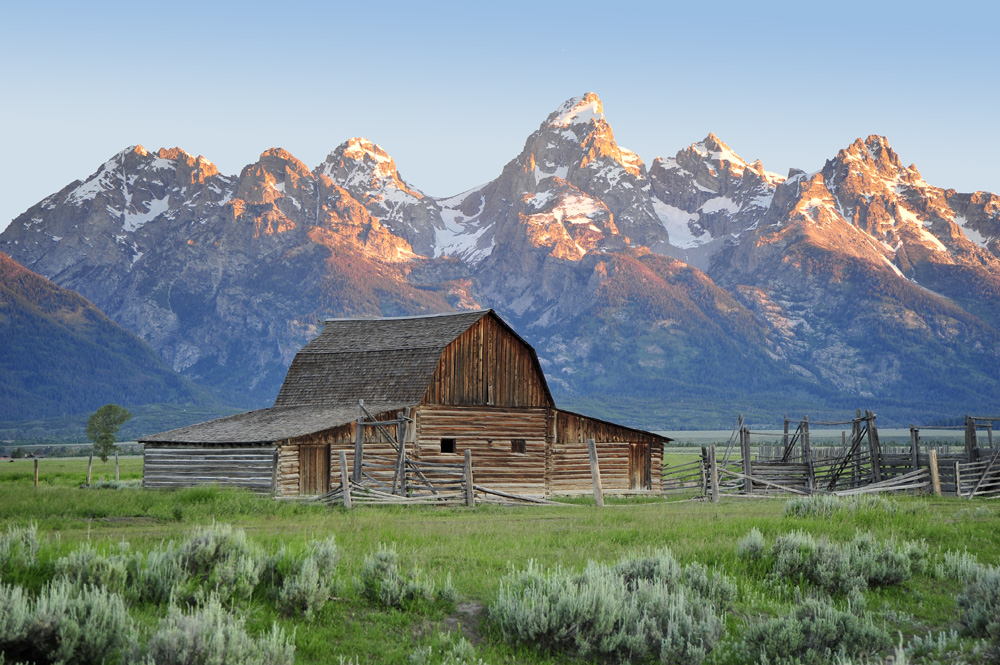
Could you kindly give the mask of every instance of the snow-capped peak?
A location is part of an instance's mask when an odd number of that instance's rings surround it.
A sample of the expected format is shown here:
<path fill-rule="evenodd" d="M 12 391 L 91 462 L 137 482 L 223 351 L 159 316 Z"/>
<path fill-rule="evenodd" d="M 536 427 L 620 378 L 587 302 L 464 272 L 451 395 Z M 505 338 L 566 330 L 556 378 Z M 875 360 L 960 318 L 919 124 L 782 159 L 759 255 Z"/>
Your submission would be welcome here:
<path fill-rule="evenodd" d="M 571 98 L 562 104 L 556 111 L 549 115 L 546 121 L 549 127 L 568 127 L 572 125 L 583 125 L 604 120 L 603 105 L 596 93 L 589 92 L 583 96 Z"/>
<path fill-rule="evenodd" d="M 344 157 L 361 161 L 368 157 L 380 164 L 392 164 L 393 160 L 384 149 L 369 140 L 362 137 L 355 137 L 350 139 L 338 148 Z"/>
<path fill-rule="evenodd" d="M 734 166 L 741 170 L 747 167 L 747 163 L 726 144 L 713 133 L 711 133 L 702 141 L 691 146 L 693 150 L 704 157 L 712 161 L 729 162 Z"/>

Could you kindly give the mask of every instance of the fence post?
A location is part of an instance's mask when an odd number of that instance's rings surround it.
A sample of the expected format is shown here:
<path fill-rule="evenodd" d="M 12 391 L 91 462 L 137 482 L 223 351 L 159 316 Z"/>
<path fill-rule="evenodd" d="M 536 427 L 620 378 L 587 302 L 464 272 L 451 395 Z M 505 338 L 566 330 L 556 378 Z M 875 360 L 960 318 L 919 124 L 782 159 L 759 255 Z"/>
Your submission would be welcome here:
<path fill-rule="evenodd" d="M 976 453 L 977 443 L 976 422 L 971 416 L 965 415 L 965 440 L 967 463 L 978 461 Z"/>
<path fill-rule="evenodd" d="M 472 463 L 471 450 L 467 448 L 464 452 L 464 456 L 465 460 L 464 467 L 465 480 L 466 504 L 469 507 L 475 507 L 474 490 L 474 483 Z"/>
<path fill-rule="evenodd" d="M 911 450 L 912 470 L 916 471 L 919 467 L 919 429 L 911 424 L 910 428 L 911 444 Z"/>
<path fill-rule="evenodd" d="M 91 451 L 88 462 L 87 475 L 86 480 L 86 484 L 88 487 L 91 483 L 92 473 L 93 451 Z"/>
<path fill-rule="evenodd" d="M 338 453 L 340 467 L 341 485 L 343 496 L 343 506 L 348 509 L 352 508 L 352 504 L 350 484 L 350 480 L 348 476 L 346 456 L 346 450 L 339 450 Z"/>
<path fill-rule="evenodd" d="M 591 473 L 593 481 L 595 502 L 598 507 L 604 507 L 603 493 L 599 465 L 596 448 L 596 441 L 592 438 L 588 438 L 587 442 L 590 464 Z"/>
<path fill-rule="evenodd" d="M 872 462 L 872 466 L 875 482 L 879 482 L 882 480 L 881 459 L 881 452 L 880 441 L 875 423 L 876 415 L 871 411 L 867 409 L 865 413 L 868 429 L 869 445 Z"/>
<path fill-rule="evenodd" d="M 786 413 L 783 417 L 783 429 L 782 448 L 783 450 L 787 449 L 788 445 L 789 435 L 789 420 Z"/>
<path fill-rule="evenodd" d="M 708 454 L 706 446 L 701 446 L 701 484 L 702 496 L 707 496 L 709 489 L 708 475 L 707 471 L 708 463 Z"/>
<path fill-rule="evenodd" d="M 752 479 L 752 467 L 750 457 L 750 437 L 749 428 L 743 427 L 740 432 L 741 453 L 743 461 L 743 472 L 746 477 L 744 480 L 744 488 L 745 494 L 750 495 L 753 493 Z"/>
<path fill-rule="evenodd" d="M 719 477 L 716 459 L 715 445 L 713 444 L 709 449 L 710 473 L 710 478 L 712 497 L 712 502 L 716 504 L 719 500 Z"/>
<path fill-rule="evenodd" d="M 406 496 L 406 453 L 405 449 L 408 430 L 408 421 L 410 413 L 410 409 L 408 406 L 404 412 L 398 412 L 397 417 L 400 421 L 397 427 L 397 438 L 399 445 L 399 452 L 397 462 L 397 466 L 394 478 L 394 491 L 396 491 L 396 482 L 399 481 L 398 490 L 399 496 Z"/>
<path fill-rule="evenodd" d="M 358 417 L 356 424 L 356 428 L 355 447 L 353 463 L 353 482 L 360 485 L 362 473 L 363 439 L 364 435 L 362 421 L 363 423 L 363 402 L 359 399 Z"/>
<path fill-rule="evenodd" d="M 993 426 L 992 421 L 987 421 L 987 428 L 988 446 L 991 450 L 994 446 L 993 439 Z"/>
<path fill-rule="evenodd" d="M 33 459 L 34 463 L 34 487 L 37 488 L 39 479 L 39 461 L 37 457 Z"/>
<path fill-rule="evenodd" d="M 804 461 L 810 459 L 811 450 L 810 441 L 809 416 L 804 414 L 802 424 L 803 428 L 802 433 L 802 452 Z"/>
<path fill-rule="evenodd" d="M 115 481 L 118 482 L 120 481 L 119 466 L 118 452 L 116 449 L 115 454 Z"/>
<path fill-rule="evenodd" d="M 935 496 L 941 496 L 941 486 L 939 474 L 937 451 L 936 449 L 931 449 L 929 455 L 929 463 L 931 478 L 933 492 Z"/>
<path fill-rule="evenodd" d="M 961 487 L 960 466 L 960 462 L 956 461 L 954 463 L 954 469 L 956 488 L 956 497 L 962 497 Z"/>

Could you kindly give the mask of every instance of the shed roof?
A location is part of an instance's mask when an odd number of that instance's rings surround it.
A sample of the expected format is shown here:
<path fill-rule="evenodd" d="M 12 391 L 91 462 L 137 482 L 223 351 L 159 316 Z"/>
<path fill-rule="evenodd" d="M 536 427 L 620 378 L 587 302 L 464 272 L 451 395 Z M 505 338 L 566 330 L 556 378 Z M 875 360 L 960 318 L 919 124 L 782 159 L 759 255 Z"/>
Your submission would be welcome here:
<path fill-rule="evenodd" d="M 275 407 L 247 412 L 140 438 L 142 443 L 239 444 L 258 444 L 271 443 L 327 430 L 356 421 L 359 407 L 355 404 L 330 407 L 303 406 L 291 407 Z M 406 404 L 366 403 L 366 408 L 374 414 L 402 409 Z"/>

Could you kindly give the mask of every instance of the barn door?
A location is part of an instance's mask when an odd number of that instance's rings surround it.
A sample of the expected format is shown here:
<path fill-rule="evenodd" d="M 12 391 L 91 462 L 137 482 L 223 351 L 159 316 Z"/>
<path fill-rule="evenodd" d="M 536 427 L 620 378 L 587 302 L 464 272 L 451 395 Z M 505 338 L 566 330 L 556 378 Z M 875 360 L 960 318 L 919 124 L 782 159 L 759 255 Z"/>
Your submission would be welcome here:
<path fill-rule="evenodd" d="M 629 443 L 629 477 L 631 490 L 646 490 L 651 489 L 650 458 L 650 448 L 648 443 Z"/>
<path fill-rule="evenodd" d="M 327 493 L 330 488 L 330 449 L 329 445 L 315 446 L 301 445 L 299 449 L 300 471 L 300 495 L 317 495 Z"/>

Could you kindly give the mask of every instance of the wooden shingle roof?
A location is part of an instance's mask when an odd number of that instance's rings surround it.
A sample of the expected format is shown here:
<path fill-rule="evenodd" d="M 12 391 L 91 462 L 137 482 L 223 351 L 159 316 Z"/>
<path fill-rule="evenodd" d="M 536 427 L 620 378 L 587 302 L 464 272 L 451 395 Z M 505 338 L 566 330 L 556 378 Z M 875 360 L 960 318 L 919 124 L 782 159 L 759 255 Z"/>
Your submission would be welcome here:
<path fill-rule="evenodd" d="M 268 408 L 230 416 L 141 438 L 141 443 L 236 444 L 266 444 L 323 431 L 355 421 L 358 417 L 359 407 L 355 404 L 332 407 L 321 407 L 309 406 Z M 405 405 L 374 403 L 365 405 L 374 414 L 402 409 Z"/>
<path fill-rule="evenodd" d="M 350 319 L 333 319 L 327 321 L 321 334 L 308 343 L 294 358 L 275 403 L 275 407 L 356 404 L 359 398 L 368 402 L 387 402 L 413 405 L 421 401 L 445 347 L 491 311 L 486 310 L 448 314 L 364 320 Z"/>

